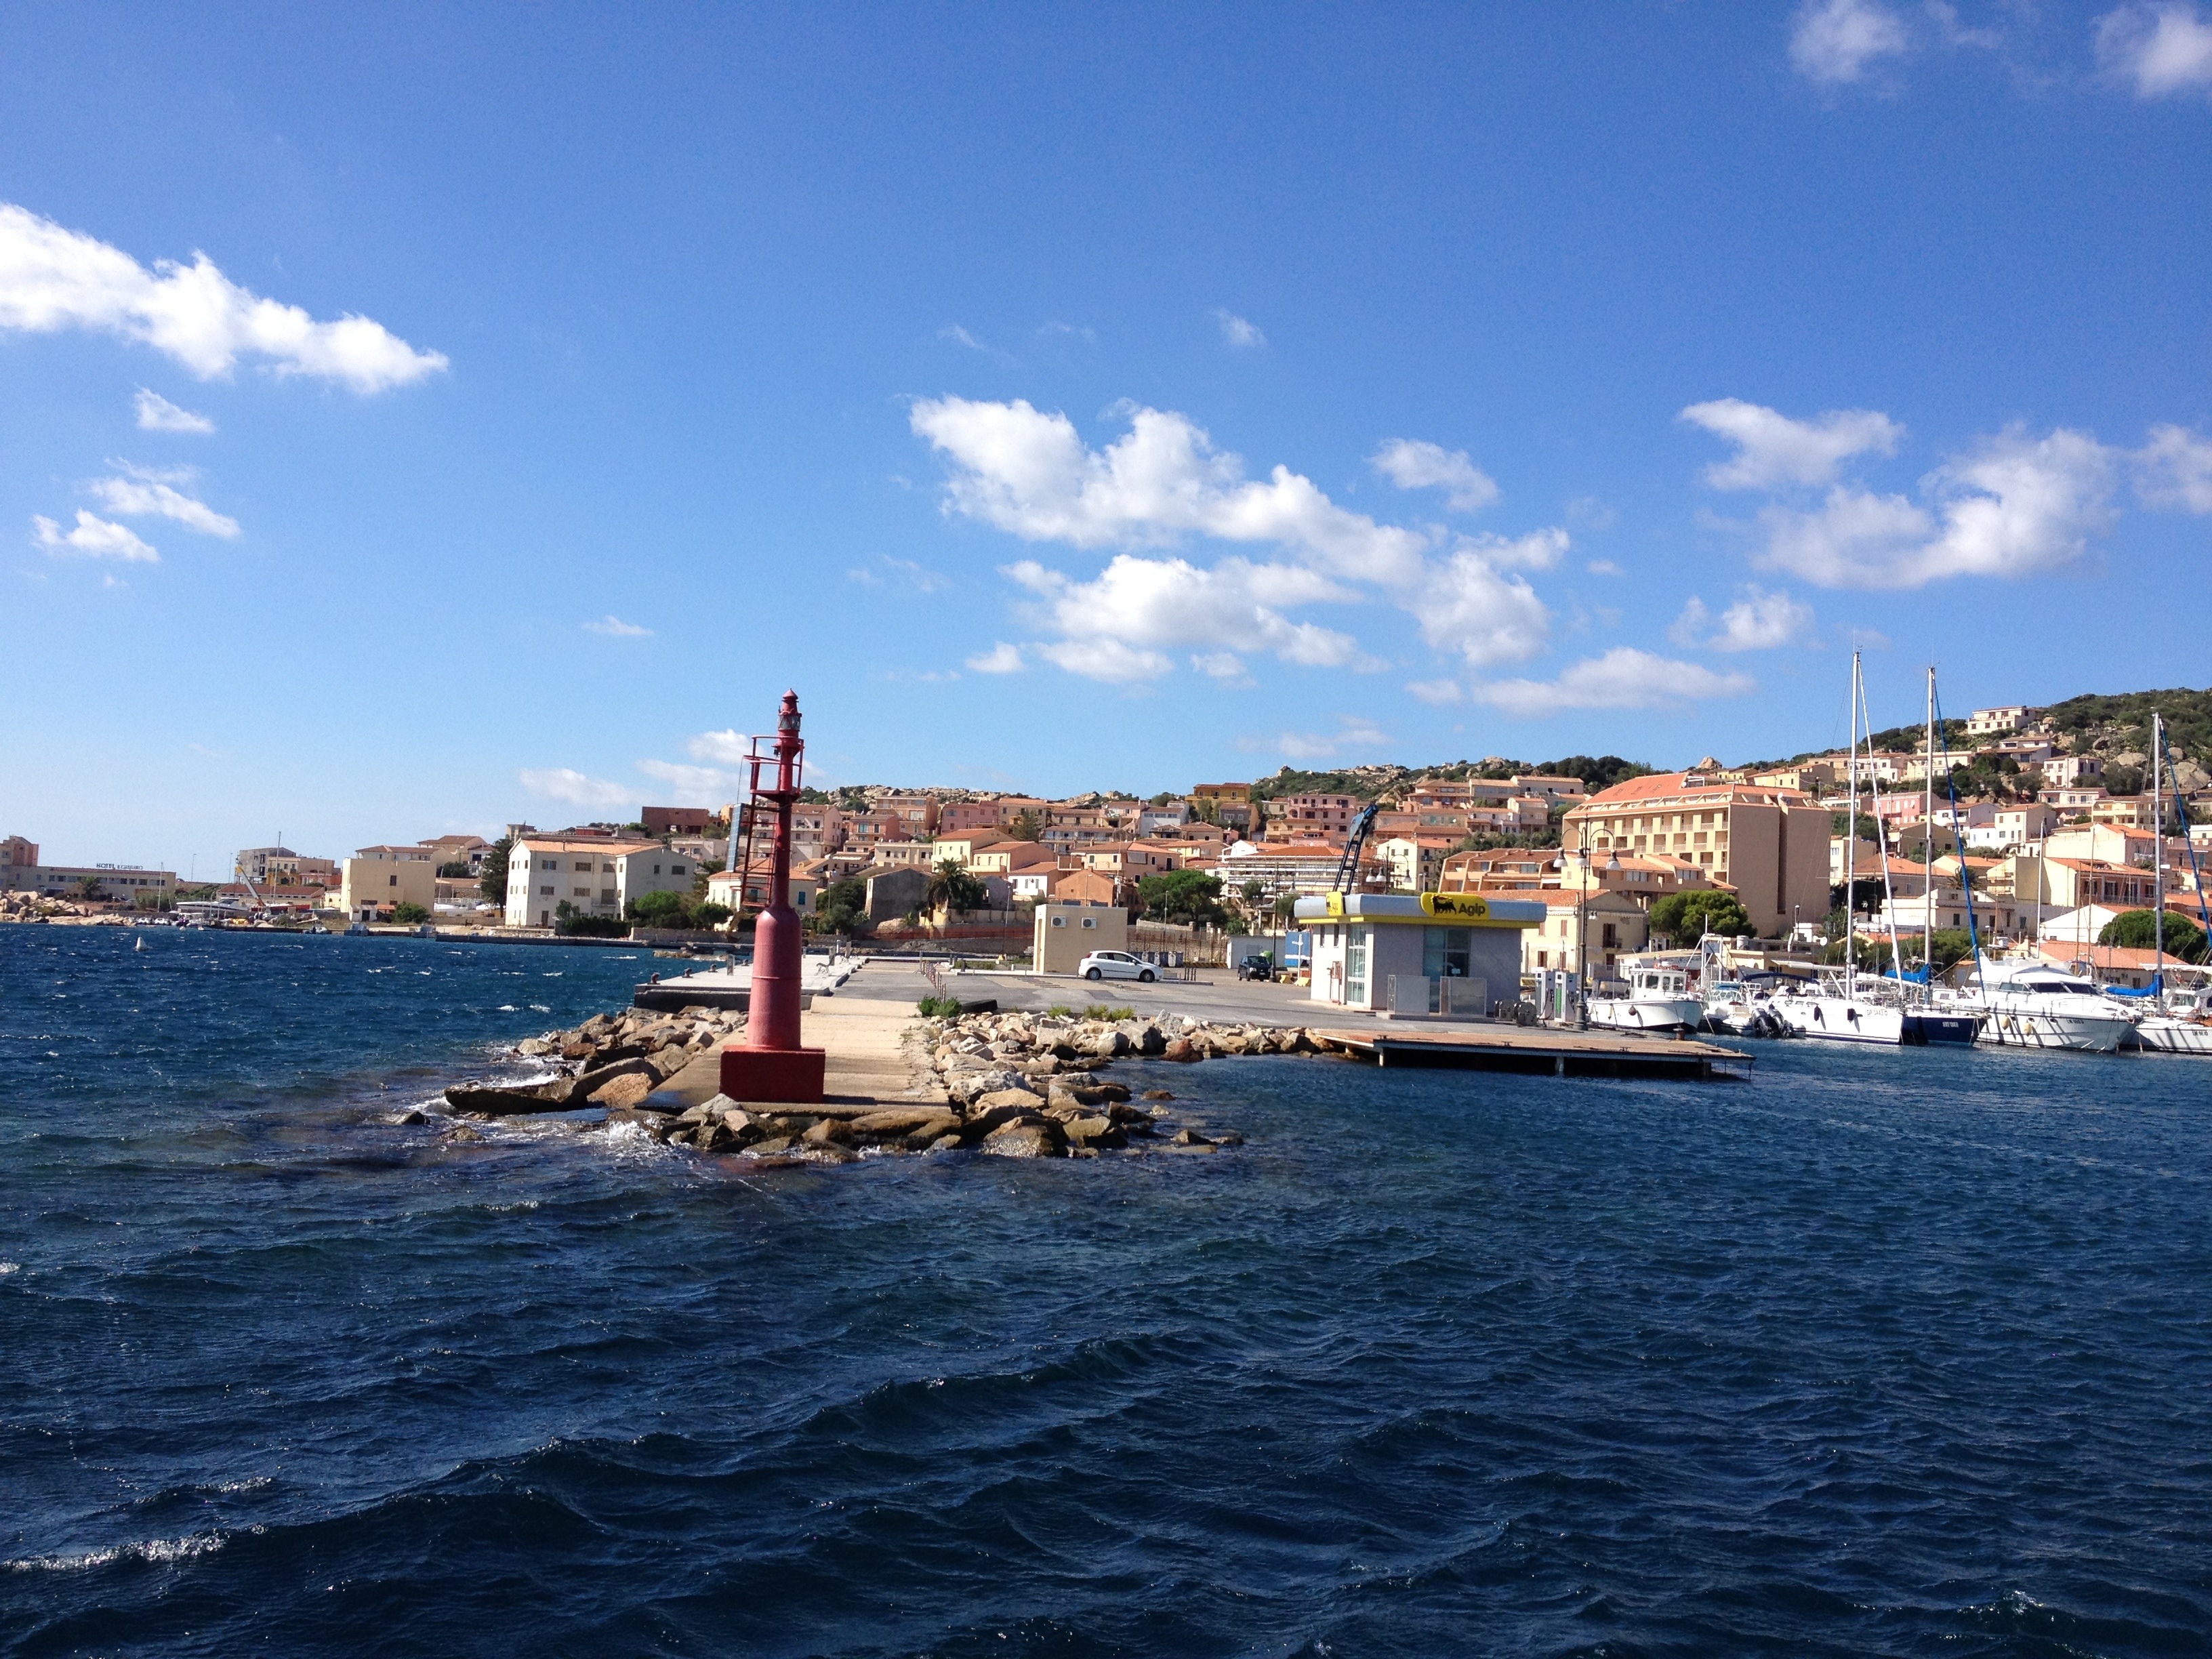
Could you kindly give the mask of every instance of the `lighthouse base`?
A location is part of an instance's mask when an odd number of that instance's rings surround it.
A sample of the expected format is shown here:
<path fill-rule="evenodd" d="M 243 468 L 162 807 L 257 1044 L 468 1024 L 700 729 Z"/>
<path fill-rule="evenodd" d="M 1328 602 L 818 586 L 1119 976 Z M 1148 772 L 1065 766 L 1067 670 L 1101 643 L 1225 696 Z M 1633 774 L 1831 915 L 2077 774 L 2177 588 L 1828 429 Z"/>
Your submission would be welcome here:
<path fill-rule="evenodd" d="M 721 1091 L 733 1100 L 748 1103 L 820 1103 L 824 1098 L 826 1052 L 818 1048 L 780 1049 L 735 1048 L 723 1050 L 720 1055 L 720 1085 Z"/>

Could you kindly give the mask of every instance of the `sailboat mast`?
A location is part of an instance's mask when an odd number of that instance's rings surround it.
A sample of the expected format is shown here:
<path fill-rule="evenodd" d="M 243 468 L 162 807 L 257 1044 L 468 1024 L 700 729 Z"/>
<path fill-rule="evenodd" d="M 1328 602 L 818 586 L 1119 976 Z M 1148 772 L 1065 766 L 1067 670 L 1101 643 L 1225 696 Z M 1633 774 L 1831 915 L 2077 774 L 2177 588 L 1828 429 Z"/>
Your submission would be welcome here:
<path fill-rule="evenodd" d="M 1935 667 L 1931 662 L 1927 673 L 1926 752 L 1924 761 L 1923 849 L 1923 988 L 1932 999 L 1933 978 L 1933 774 L 1935 763 Z M 1962 842 L 1959 838 L 1954 811 L 1953 829 L 1963 884 L 1966 878 Z"/>
<path fill-rule="evenodd" d="M 2153 983 L 2163 1002 L 2163 921 L 2165 908 L 2163 877 L 2163 822 L 2161 787 L 2164 754 L 2161 715 L 2153 713 L 2152 744 L 2154 824 L 2154 962 Z"/>
<path fill-rule="evenodd" d="M 1846 996 L 1855 995 L 1856 981 L 1855 939 L 1855 857 L 1858 811 L 1858 693 L 1861 653 L 1855 650 L 1852 659 L 1848 727 L 1847 800 L 1844 872 L 1846 933 Z"/>

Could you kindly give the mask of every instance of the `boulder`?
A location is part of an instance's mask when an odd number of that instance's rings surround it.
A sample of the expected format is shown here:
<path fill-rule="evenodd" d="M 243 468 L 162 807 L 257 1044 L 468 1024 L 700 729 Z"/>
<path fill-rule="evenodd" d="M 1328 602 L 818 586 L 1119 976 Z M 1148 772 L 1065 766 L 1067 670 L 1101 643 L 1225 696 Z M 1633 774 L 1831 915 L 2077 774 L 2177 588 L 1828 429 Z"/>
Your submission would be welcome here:
<path fill-rule="evenodd" d="M 1064 1124 L 1064 1131 L 1070 1143 L 1075 1146 L 1112 1149 L 1126 1146 L 1127 1133 L 1105 1115 L 1073 1118 Z"/>
<path fill-rule="evenodd" d="M 502 1115 L 544 1112 L 562 1109 L 566 1101 L 550 1101 L 536 1089 L 452 1085 L 444 1091 L 445 1097 L 454 1111 L 488 1115 Z"/>
<path fill-rule="evenodd" d="M 857 1135 L 888 1137 L 929 1133 L 931 1138 L 957 1130 L 961 1121 L 958 1115 L 941 1107 L 925 1107 L 876 1111 L 851 1120 L 851 1129 Z"/>
<path fill-rule="evenodd" d="M 1005 1125 L 988 1136 L 982 1142 L 981 1150 L 988 1155 L 1019 1158 L 1056 1158 L 1066 1156 L 1066 1140 L 1059 1126 L 1047 1121 L 1018 1121 Z"/>
<path fill-rule="evenodd" d="M 564 1042 L 558 1050 L 563 1059 L 578 1060 L 588 1058 L 593 1052 L 595 1044 L 590 1040 L 586 1038 L 579 1038 Z"/>
<path fill-rule="evenodd" d="M 646 1075 L 628 1073 L 611 1079 L 598 1086 L 587 1097 L 594 1103 L 612 1109 L 627 1109 L 639 1106 L 652 1091 L 655 1082 Z"/>
<path fill-rule="evenodd" d="M 1207 1146 L 1214 1144 L 1208 1137 L 1192 1128 L 1185 1127 L 1173 1137 L 1171 1144 L 1181 1146 Z"/>
<path fill-rule="evenodd" d="M 1136 1044 L 1138 1052 L 1146 1057 L 1158 1057 L 1164 1052 L 1168 1040 L 1157 1025 L 1147 1024 L 1138 1036 Z"/>
<path fill-rule="evenodd" d="M 423 1124 L 428 1121 L 428 1115 L 421 1108 L 411 1108 L 399 1115 L 395 1121 L 398 1125 L 410 1127 Z"/>
<path fill-rule="evenodd" d="M 693 1143 L 702 1152 L 716 1152 L 734 1150 L 738 1143 L 738 1136 L 720 1119 L 712 1119 L 700 1125 L 692 1133 Z"/>
<path fill-rule="evenodd" d="M 516 1051 L 524 1056 L 536 1057 L 560 1052 L 560 1045 L 544 1038 L 528 1038 L 516 1045 Z"/>
<path fill-rule="evenodd" d="M 1170 1101 L 1176 1097 L 1170 1091 L 1162 1089 L 1152 1089 L 1144 1091 L 1142 1098 L 1150 1101 Z"/>
<path fill-rule="evenodd" d="M 1165 1060 L 1179 1063 L 1190 1063 L 1203 1060 L 1206 1056 L 1201 1048 L 1189 1038 L 1177 1038 L 1167 1043 L 1160 1057 Z"/>
<path fill-rule="evenodd" d="M 600 1086 L 617 1078 L 630 1075 L 644 1075 L 655 1085 L 660 1080 L 649 1062 L 642 1058 L 632 1058 L 611 1063 L 596 1065 L 580 1072 L 574 1080 L 575 1086 L 581 1094 L 587 1097 L 597 1091 Z"/>
<path fill-rule="evenodd" d="M 850 1148 L 834 1142 L 809 1143 L 805 1148 L 806 1161 L 819 1164 L 841 1164 L 857 1161 L 860 1155 Z"/>
<path fill-rule="evenodd" d="M 948 1133 L 939 1138 L 928 1145 L 927 1151 L 933 1152 L 942 1152 L 957 1150 L 963 1145 L 960 1137 L 956 1133 Z"/>
<path fill-rule="evenodd" d="M 765 1158 L 787 1152 L 793 1145 L 793 1138 L 787 1136 L 775 1136 L 758 1141 L 746 1150 L 743 1155 L 748 1158 Z"/>
<path fill-rule="evenodd" d="M 1032 1110 L 1041 1110 L 1046 1103 L 1042 1097 L 1027 1089 L 1008 1088 L 977 1097 L 970 1104 L 970 1115 L 978 1113 L 988 1113 L 1007 1108 Z"/>
<path fill-rule="evenodd" d="M 852 1137 L 852 1132 L 842 1121 L 833 1119 L 823 1119 L 817 1121 L 803 1133 L 800 1138 L 802 1144 L 810 1146 L 818 1146 L 848 1142 Z"/>

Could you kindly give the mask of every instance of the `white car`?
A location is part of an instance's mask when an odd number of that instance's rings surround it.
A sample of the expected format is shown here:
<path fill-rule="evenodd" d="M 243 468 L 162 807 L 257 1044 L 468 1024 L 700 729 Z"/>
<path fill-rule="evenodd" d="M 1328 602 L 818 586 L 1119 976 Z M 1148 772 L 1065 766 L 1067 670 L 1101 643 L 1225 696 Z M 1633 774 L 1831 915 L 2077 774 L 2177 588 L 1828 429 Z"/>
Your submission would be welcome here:
<path fill-rule="evenodd" d="M 1154 982 L 1158 975 L 1152 966 L 1126 951 L 1102 951 L 1087 955 L 1079 965 L 1078 972 L 1087 980 L 1117 979 L 1133 979 L 1145 983 Z"/>

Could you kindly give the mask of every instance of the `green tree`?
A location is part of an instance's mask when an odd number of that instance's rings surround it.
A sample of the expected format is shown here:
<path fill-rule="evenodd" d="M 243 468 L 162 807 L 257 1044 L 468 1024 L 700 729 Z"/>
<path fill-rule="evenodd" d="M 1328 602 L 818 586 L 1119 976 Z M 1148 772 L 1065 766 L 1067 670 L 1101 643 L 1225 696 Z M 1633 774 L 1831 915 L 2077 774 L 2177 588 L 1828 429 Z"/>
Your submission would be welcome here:
<path fill-rule="evenodd" d="M 956 860 L 947 858 L 935 865 L 925 893 L 925 907 L 933 911 L 942 907 L 957 914 L 983 908 L 988 900 L 988 892 L 982 882 Z"/>
<path fill-rule="evenodd" d="M 706 858 L 697 863 L 691 893 L 694 900 L 703 900 L 709 890 L 709 877 L 721 872 L 727 867 L 726 861 Z"/>
<path fill-rule="evenodd" d="M 1267 892 L 1266 884 L 1256 878 L 1245 881 L 1239 890 L 1246 906 L 1256 908 L 1264 901 Z"/>
<path fill-rule="evenodd" d="M 85 876 L 77 881 L 78 897 L 81 901 L 88 902 L 100 901 L 105 897 L 100 878 L 96 876 Z"/>
<path fill-rule="evenodd" d="M 2155 914 L 2148 909 L 2135 909 L 2120 914 L 2101 929 L 2096 940 L 2100 945 L 2142 950 L 2154 949 L 2158 926 Z M 2166 953 L 2193 964 L 2206 961 L 2208 941 L 2197 924 L 2179 914 L 2169 911 L 2163 924 Z"/>
<path fill-rule="evenodd" d="M 1138 883 L 1138 897 L 1146 913 L 1163 921 L 1199 926 L 1218 926 L 1226 921 L 1228 915 L 1220 902 L 1222 881 L 1200 871 L 1187 869 L 1146 875 Z"/>
<path fill-rule="evenodd" d="M 479 880 L 479 891 L 483 902 L 504 907 L 507 898 L 509 862 L 513 844 L 513 836 L 504 836 L 492 845 L 482 865 Z"/>
<path fill-rule="evenodd" d="M 439 878 L 450 879 L 465 878 L 472 872 L 466 860 L 447 861 L 438 866 L 435 873 Z"/>
<path fill-rule="evenodd" d="M 404 901 L 392 907 L 392 921 L 403 925 L 416 925 L 431 920 L 431 911 L 418 904 Z"/>
<path fill-rule="evenodd" d="M 849 878 L 823 889 L 818 896 L 813 922 L 818 932 L 839 934 L 865 934 L 872 927 L 866 914 L 866 883 L 859 878 Z"/>
<path fill-rule="evenodd" d="M 1006 825 L 1006 833 L 1010 839 L 1018 842 L 1034 842 L 1039 840 L 1042 826 L 1036 813 L 1024 809 Z"/>
<path fill-rule="evenodd" d="M 1731 937 L 1752 932 L 1749 915 L 1735 895 L 1716 890 L 1704 889 L 1674 893 L 1656 901 L 1650 908 L 1650 920 L 1652 931 L 1666 935 L 1678 948 L 1687 948 L 1709 933 Z"/>
<path fill-rule="evenodd" d="M 687 925 L 689 905 L 685 896 L 670 891 L 647 892 L 631 902 L 628 908 L 631 920 L 650 927 L 666 928 L 679 928 Z"/>
<path fill-rule="evenodd" d="M 695 903 L 689 913 L 691 925 L 699 927 L 718 927 L 730 918 L 732 912 L 728 907 L 715 902 L 706 901 Z"/>
<path fill-rule="evenodd" d="M 1275 919 L 1286 922 L 1294 921 L 1296 917 L 1297 896 L 1293 894 L 1284 894 L 1278 897 L 1273 907 Z"/>

